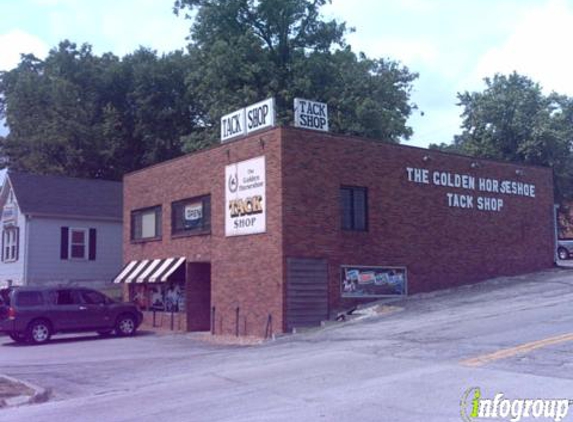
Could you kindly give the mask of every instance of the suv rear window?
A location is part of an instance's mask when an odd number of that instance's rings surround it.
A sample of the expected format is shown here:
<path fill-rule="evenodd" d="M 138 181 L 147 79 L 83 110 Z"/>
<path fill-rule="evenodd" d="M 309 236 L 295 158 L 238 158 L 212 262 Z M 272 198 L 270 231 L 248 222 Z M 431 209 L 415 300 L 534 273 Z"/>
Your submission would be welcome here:
<path fill-rule="evenodd" d="M 22 292 L 17 292 L 15 300 L 17 306 L 27 307 L 30 306 L 40 306 L 44 304 L 42 292 L 38 291 L 20 291 Z"/>

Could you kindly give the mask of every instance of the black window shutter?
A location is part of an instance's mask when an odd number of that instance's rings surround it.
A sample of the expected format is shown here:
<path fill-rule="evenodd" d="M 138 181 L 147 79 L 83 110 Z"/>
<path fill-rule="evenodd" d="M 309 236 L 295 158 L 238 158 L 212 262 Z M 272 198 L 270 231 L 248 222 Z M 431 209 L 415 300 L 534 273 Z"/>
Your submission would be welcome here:
<path fill-rule="evenodd" d="M 6 234 L 6 230 L 2 230 L 2 234 L 1 249 L 1 260 L 4 261 L 5 259 L 4 254 L 5 238 Z"/>
<path fill-rule="evenodd" d="M 61 227 L 61 240 L 60 257 L 63 261 L 68 259 L 68 252 L 69 246 L 68 248 L 69 234 L 69 228 L 67 227 Z"/>
<path fill-rule="evenodd" d="M 96 229 L 94 228 L 90 228 L 89 231 L 89 253 L 88 251 L 89 256 L 89 260 L 95 260 L 96 258 L 97 233 Z"/>

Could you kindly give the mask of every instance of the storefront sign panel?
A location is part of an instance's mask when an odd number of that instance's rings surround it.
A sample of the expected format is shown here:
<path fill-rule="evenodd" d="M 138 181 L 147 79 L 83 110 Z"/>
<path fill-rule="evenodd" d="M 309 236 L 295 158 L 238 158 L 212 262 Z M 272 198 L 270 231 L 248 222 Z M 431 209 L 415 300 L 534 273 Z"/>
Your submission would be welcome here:
<path fill-rule="evenodd" d="M 348 298 L 400 296 L 407 294 L 407 285 L 406 268 L 402 267 L 374 267 L 352 266 L 343 266 L 341 269 L 341 295 Z"/>
<path fill-rule="evenodd" d="M 246 116 L 246 128 L 247 134 L 260 130 L 275 126 L 275 102 L 273 97 L 247 107 L 245 112 Z"/>
<path fill-rule="evenodd" d="M 242 108 L 226 115 L 221 118 L 221 142 L 225 142 L 229 140 L 246 134 L 245 110 L 246 109 Z"/>
<path fill-rule="evenodd" d="M 327 104 L 298 98 L 294 98 L 294 107 L 295 127 L 299 127 L 309 129 L 328 132 L 328 113 Z"/>
<path fill-rule="evenodd" d="M 265 156 L 255 158 L 226 166 L 225 173 L 225 183 L 226 189 L 225 202 L 225 236 L 236 236 L 262 233 L 266 232 L 266 183 Z"/>
<path fill-rule="evenodd" d="M 192 228 L 200 226 L 202 224 L 203 212 L 203 206 L 201 201 L 197 203 L 189 204 L 185 206 L 184 211 L 184 224 L 185 228 Z"/>

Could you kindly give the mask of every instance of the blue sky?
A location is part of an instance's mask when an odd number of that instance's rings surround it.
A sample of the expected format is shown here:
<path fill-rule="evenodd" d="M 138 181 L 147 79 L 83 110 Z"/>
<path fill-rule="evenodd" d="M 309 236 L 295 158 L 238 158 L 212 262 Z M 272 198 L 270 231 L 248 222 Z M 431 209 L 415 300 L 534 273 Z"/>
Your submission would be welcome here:
<path fill-rule="evenodd" d="M 420 109 L 408 120 L 415 132 L 413 138 L 405 143 L 425 147 L 430 143 L 449 142 L 459 130 L 461 108 L 456 106 L 456 92 L 483 90 L 483 78 L 497 72 L 508 73 L 515 70 L 539 82 L 547 92 L 553 90 L 573 97 L 573 61 L 570 46 L 573 35 L 573 0 L 335 0 L 323 10 L 325 16 L 345 21 L 357 30 L 347 38 L 355 51 L 364 51 L 369 57 L 382 57 L 397 60 L 421 75 L 414 85 L 413 100 Z M 41 58 L 62 39 L 91 43 L 96 53 L 111 51 L 118 55 L 129 53 L 141 45 L 153 48 L 161 52 L 184 48 L 190 22 L 172 14 L 172 0 L 0 0 L 0 70 L 10 69 L 18 63 L 20 53 L 33 53 Z"/>

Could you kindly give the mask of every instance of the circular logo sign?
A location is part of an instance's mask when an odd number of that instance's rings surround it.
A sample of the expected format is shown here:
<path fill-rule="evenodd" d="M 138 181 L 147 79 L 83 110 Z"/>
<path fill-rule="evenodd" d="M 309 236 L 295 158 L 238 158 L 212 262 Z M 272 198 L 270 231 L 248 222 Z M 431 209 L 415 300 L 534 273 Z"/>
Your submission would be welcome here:
<path fill-rule="evenodd" d="M 228 181 L 228 188 L 231 193 L 235 193 L 237 191 L 238 187 L 238 177 L 236 173 L 235 174 L 231 174 Z"/>

